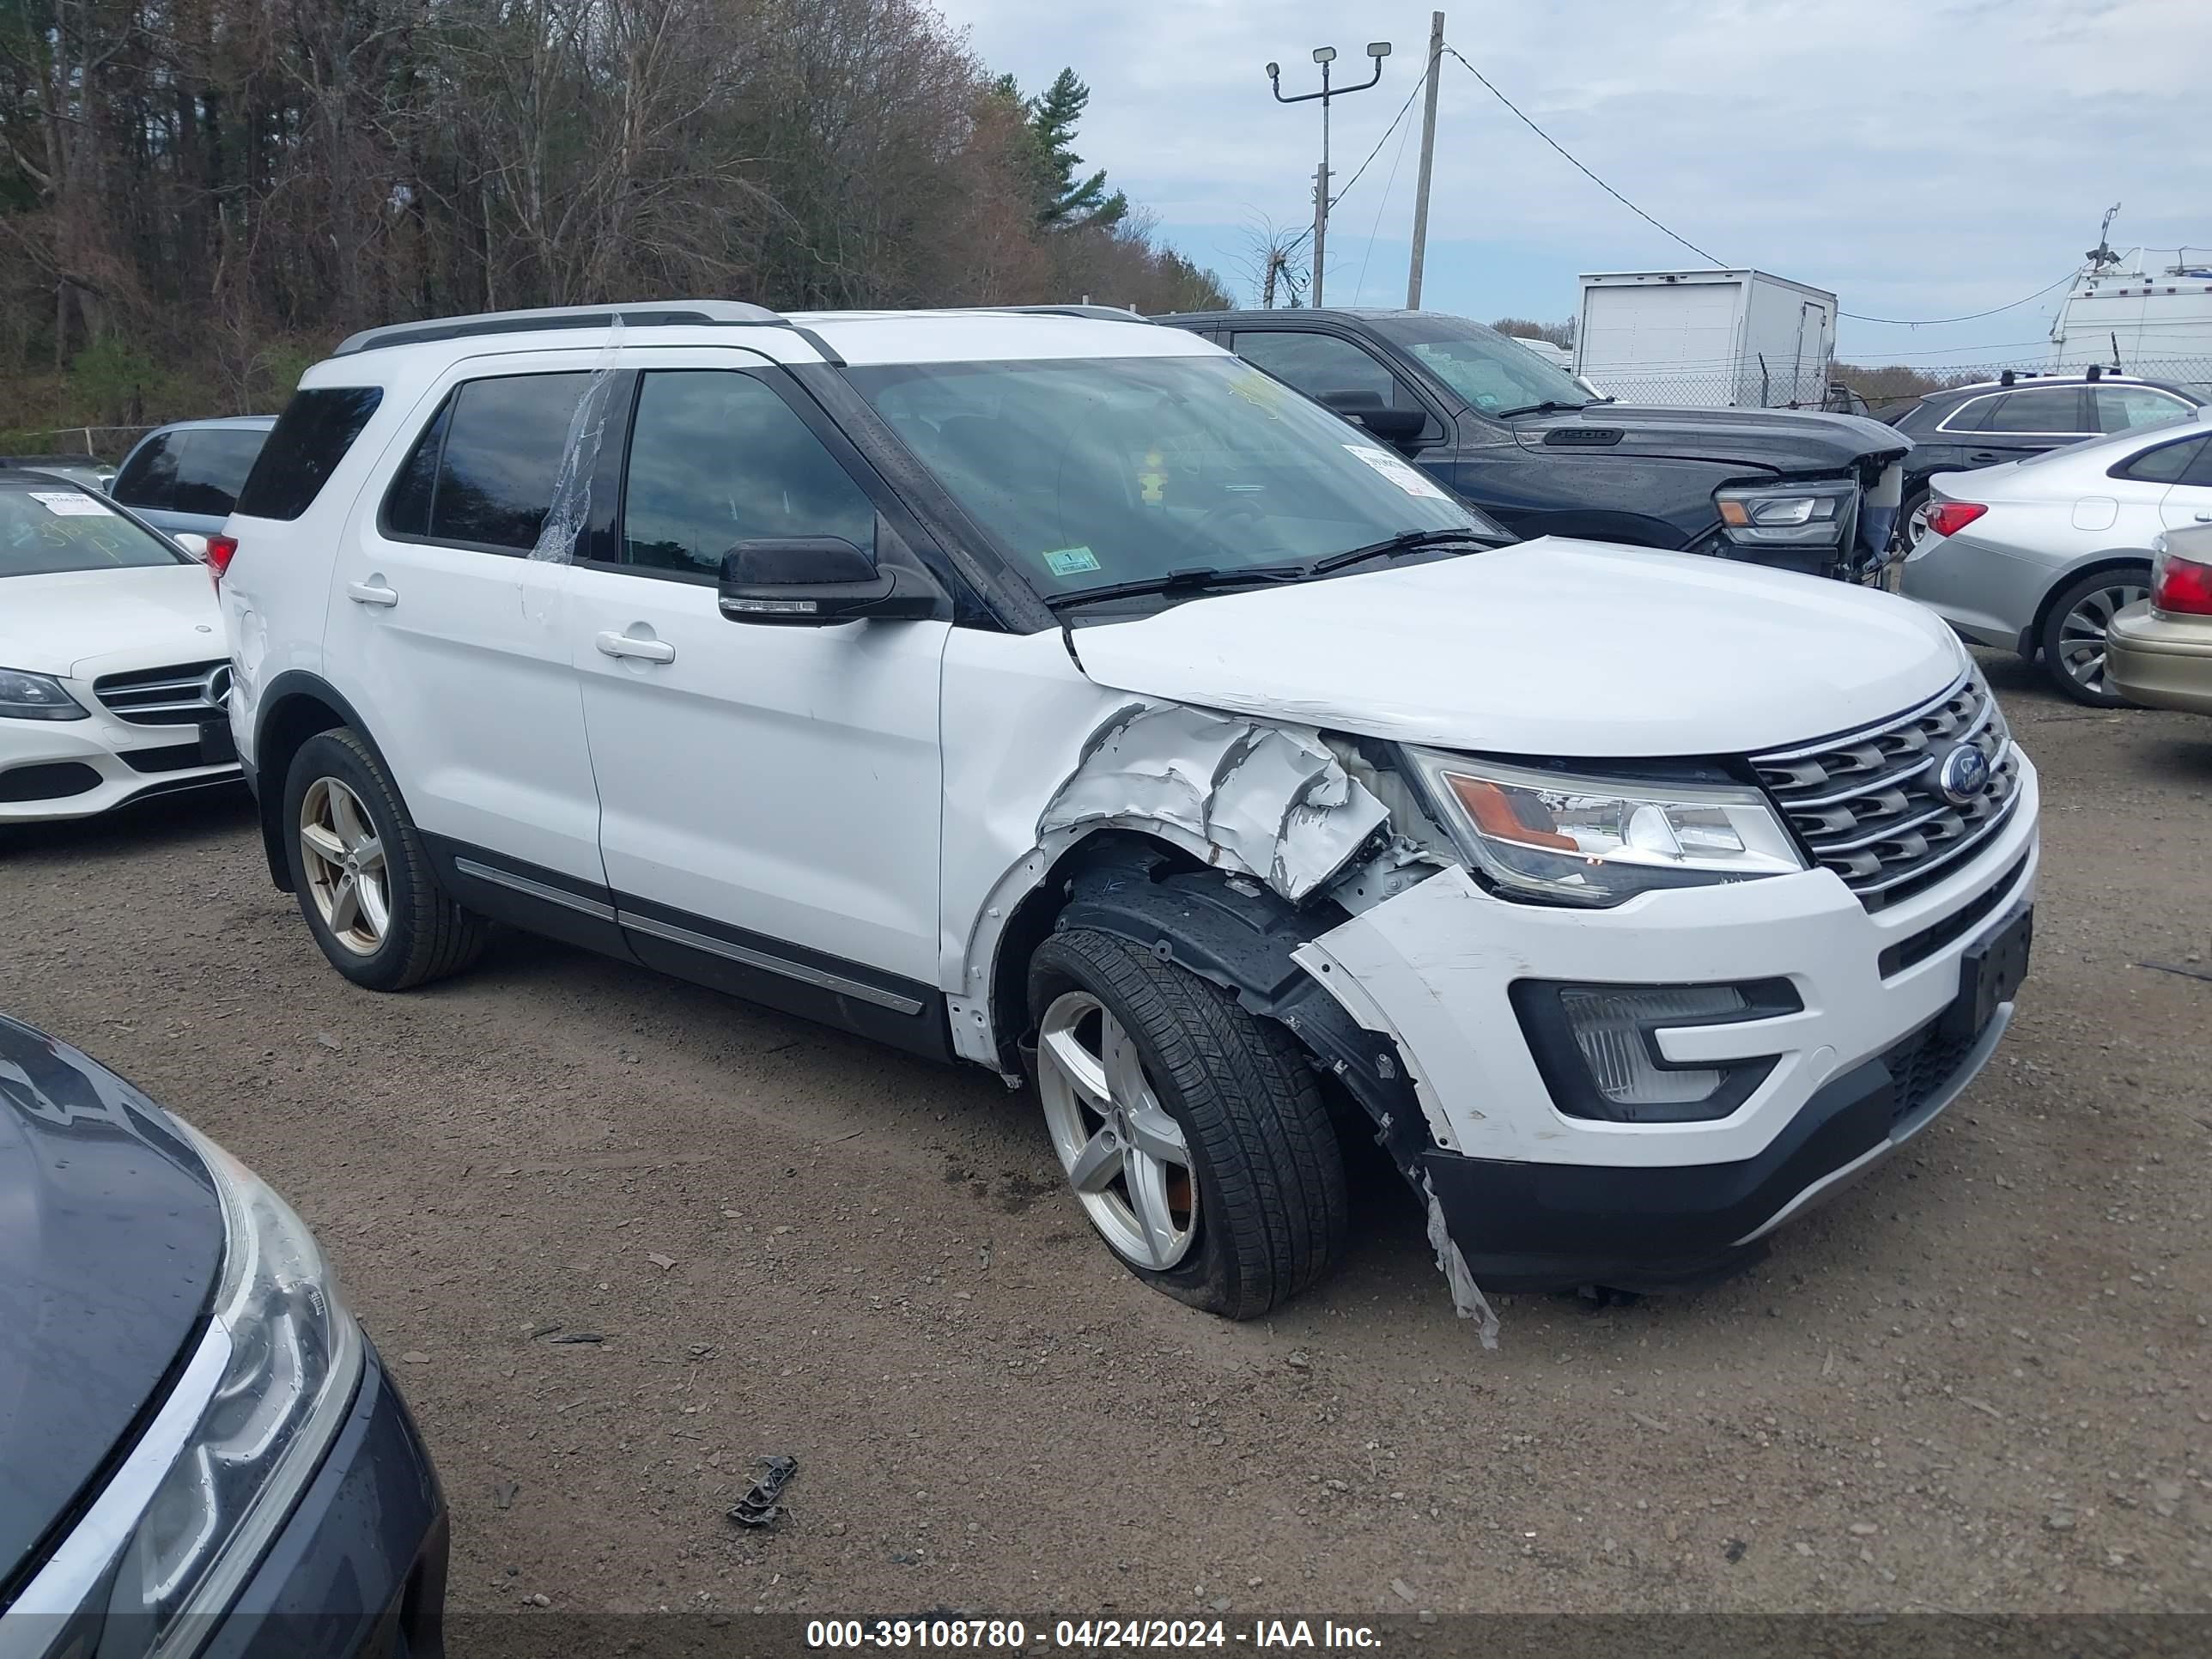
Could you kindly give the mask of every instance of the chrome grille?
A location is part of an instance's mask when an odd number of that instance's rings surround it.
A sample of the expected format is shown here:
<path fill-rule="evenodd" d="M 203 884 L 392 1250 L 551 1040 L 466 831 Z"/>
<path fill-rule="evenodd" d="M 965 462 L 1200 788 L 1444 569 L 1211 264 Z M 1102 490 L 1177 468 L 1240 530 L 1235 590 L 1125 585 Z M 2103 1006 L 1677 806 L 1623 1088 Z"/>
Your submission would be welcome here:
<path fill-rule="evenodd" d="M 2008 819 L 2018 797 L 2019 757 L 2000 708 L 1976 670 L 1942 696 L 1887 722 L 1800 748 L 1753 757 L 1753 764 L 1776 803 L 1819 865 L 1834 870 L 1871 910 L 1922 890 L 1944 877 Z M 1989 780 L 1984 790 L 1961 805 L 1948 800 L 1937 787 L 1938 769 L 1954 748 L 1971 744 L 1989 764 Z"/>
<path fill-rule="evenodd" d="M 228 660 L 217 659 L 105 676 L 94 681 L 94 693 L 109 711 L 124 720 L 146 726 L 198 725 L 225 714 L 231 672 Z"/>

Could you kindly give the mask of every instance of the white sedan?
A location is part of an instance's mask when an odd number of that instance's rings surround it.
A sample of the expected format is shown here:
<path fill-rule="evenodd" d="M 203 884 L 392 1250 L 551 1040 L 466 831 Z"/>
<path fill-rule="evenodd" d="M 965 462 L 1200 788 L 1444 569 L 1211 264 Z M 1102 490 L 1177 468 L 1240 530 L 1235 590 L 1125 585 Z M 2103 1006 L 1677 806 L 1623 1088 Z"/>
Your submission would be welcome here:
<path fill-rule="evenodd" d="M 1903 564 L 1901 591 L 1934 609 L 1970 641 L 2016 649 L 2025 659 L 2040 660 L 2058 688 L 2075 700 L 2101 708 L 2125 703 L 2106 677 L 2106 629 L 2118 611 L 2148 597 L 2154 541 L 2165 531 L 2212 520 L 2212 404 L 2178 418 L 1969 472 L 1939 474 L 1932 482 L 1927 508 L 1929 532 Z"/>
<path fill-rule="evenodd" d="M 64 478 L 19 471 L 0 474 L 0 823 L 88 817 L 145 796 L 229 783 L 241 775 L 226 714 L 230 670 L 207 568 L 100 495 Z"/>

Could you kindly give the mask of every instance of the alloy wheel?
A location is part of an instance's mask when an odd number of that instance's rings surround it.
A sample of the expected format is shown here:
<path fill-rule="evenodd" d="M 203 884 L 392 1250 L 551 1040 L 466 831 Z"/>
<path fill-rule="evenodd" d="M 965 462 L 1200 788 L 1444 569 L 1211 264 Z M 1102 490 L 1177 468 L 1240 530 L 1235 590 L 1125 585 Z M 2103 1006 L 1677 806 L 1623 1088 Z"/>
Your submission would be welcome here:
<path fill-rule="evenodd" d="M 1198 1225 L 1198 1191 L 1189 1150 L 1182 1127 L 1158 1101 L 1134 1042 L 1115 1016 L 1087 991 L 1068 991 L 1052 1002 L 1041 1023 L 1038 1049 L 1040 1091 L 1054 1148 L 1094 1225 L 1118 1253 L 1140 1267 L 1160 1273 L 1173 1267 L 1189 1252 Z"/>
<path fill-rule="evenodd" d="M 298 833 L 308 892 L 331 936 L 350 952 L 365 957 L 374 955 L 385 942 L 391 920 L 388 872 L 382 842 L 360 797 L 341 780 L 325 775 L 312 783 L 302 798 Z"/>
<path fill-rule="evenodd" d="M 2106 629 L 2117 612 L 2148 597 L 2148 588 L 2140 582 L 2129 581 L 2093 590 L 2083 596 L 2064 617 L 2058 630 L 2058 667 L 2075 684 L 2095 694 L 2106 694 Z"/>

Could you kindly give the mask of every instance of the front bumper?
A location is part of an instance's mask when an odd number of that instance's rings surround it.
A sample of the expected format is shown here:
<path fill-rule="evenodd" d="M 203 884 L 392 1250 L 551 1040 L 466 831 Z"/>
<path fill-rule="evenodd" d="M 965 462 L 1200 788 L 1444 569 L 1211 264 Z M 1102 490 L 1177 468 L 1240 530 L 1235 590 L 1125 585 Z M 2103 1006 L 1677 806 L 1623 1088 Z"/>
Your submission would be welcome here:
<path fill-rule="evenodd" d="M 99 704 L 88 683 L 64 679 L 64 684 L 90 712 L 87 719 L 67 720 L 0 720 L 0 823 L 89 817 L 146 796 L 222 786 L 238 780 L 241 771 L 234 757 L 209 761 L 197 725 L 139 725 L 118 719 Z"/>
<path fill-rule="evenodd" d="M 2187 619 L 2160 614 L 2145 600 L 2124 610 L 2112 620 L 2107 630 L 2106 673 L 2114 688 L 2130 701 L 2145 706 L 2212 715 L 2212 618 Z"/>
<path fill-rule="evenodd" d="M 1650 894 L 1610 911 L 1574 912 L 1497 899 L 1455 867 L 1366 910 L 1302 948 L 1297 958 L 1364 1028 L 1391 1037 L 1413 1078 L 1429 1132 L 1428 1174 L 1452 1233 L 1480 1281 L 1510 1286 L 1676 1282 L 1740 1261 L 1767 1230 L 1926 1124 L 1984 1064 L 2009 1016 L 2008 1006 L 1971 1041 L 1930 1047 L 1942 1018 L 1961 997 L 1961 962 L 2033 896 L 2037 862 L 2038 779 L 2022 755 L 2018 805 L 2002 828 L 1948 880 L 1873 914 L 1828 872 Z M 1661 1032 L 1663 1058 L 1681 1066 L 1778 1056 L 1756 1089 L 1724 1118 L 1678 1122 L 1622 1122 L 1567 1115 L 1556 1106 L 1511 1002 L 1510 987 L 1522 979 L 1657 985 L 1787 980 L 1802 1005 L 1796 1012 Z"/>
<path fill-rule="evenodd" d="M 449 1546 L 447 1514 L 436 1475 L 416 1425 L 372 1346 L 367 1347 L 364 1371 L 346 1421 L 293 1513 L 229 1610 L 210 1633 L 200 1659 L 436 1659 L 443 1653 L 443 1613 Z"/>

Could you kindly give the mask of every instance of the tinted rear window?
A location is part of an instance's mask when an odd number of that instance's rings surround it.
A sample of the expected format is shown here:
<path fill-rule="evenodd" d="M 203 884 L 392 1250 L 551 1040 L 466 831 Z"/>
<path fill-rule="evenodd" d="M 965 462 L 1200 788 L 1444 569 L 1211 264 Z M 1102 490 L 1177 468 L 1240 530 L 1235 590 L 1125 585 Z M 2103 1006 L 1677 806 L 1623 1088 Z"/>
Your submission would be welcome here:
<path fill-rule="evenodd" d="M 535 545 L 552 498 L 571 419 L 590 377 L 581 372 L 497 378 L 469 382 L 458 388 L 424 433 L 396 479 L 385 507 L 385 526 L 390 533 L 418 536 L 438 542 L 526 552 Z"/>
<path fill-rule="evenodd" d="M 295 520 L 307 510 L 381 402 L 382 389 L 375 386 L 307 389 L 295 393 L 260 450 L 260 457 L 239 494 L 237 510 L 249 516 L 283 520 Z"/>
<path fill-rule="evenodd" d="M 167 432 L 147 439 L 132 453 L 119 472 L 111 493 L 116 500 L 133 507 L 167 510 L 175 489 L 177 468 L 177 441 L 181 434 Z"/>
<path fill-rule="evenodd" d="M 252 469 L 268 434 L 259 429 L 200 428 L 186 432 L 182 436 L 172 511 L 215 517 L 226 517 L 234 507 L 240 489 Z"/>

